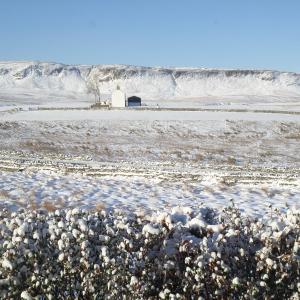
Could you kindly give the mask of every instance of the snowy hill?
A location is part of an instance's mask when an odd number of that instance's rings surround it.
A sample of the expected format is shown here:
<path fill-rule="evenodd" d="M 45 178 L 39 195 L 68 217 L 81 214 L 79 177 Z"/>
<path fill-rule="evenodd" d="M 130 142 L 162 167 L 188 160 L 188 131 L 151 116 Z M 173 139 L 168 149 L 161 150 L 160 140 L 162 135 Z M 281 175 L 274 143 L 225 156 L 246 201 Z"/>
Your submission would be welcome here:
<path fill-rule="evenodd" d="M 98 77 L 101 81 L 101 93 L 108 95 L 118 85 L 129 94 L 141 95 L 144 99 L 156 100 L 161 99 L 176 99 L 210 97 L 231 97 L 235 96 L 244 97 L 262 97 L 266 96 L 273 97 L 300 97 L 300 74 L 294 73 L 264 70 L 226 70 L 195 68 L 179 68 L 141 67 L 121 65 L 99 65 L 95 66 L 79 65 L 67 65 L 55 63 L 33 62 L 0 62 L 0 99 L 14 95 L 39 98 L 64 97 L 80 98 L 87 94 L 87 82 Z"/>

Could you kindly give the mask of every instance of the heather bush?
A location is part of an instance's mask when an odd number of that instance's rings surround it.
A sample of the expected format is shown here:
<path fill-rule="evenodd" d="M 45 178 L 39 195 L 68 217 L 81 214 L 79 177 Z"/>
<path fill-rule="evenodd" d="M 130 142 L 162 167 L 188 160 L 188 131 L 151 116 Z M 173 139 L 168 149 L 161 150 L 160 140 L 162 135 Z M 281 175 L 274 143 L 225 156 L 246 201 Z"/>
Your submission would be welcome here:
<path fill-rule="evenodd" d="M 98 212 L 83 211 L 77 208 L 52 212 L 46 211 L 29 211 L 21 210 L 15 213 L 4 210 L 0 212 L 0 299 L 194 299 L 299 299 L 300 291 L 300 209 L 288 209 L 282 213 L 274 212 L 267 218 L 258 219 L 242 216 L 237 208 L 231 206 L 219 212 L 206 208 L 193 209 L 176 207 L 169 213 L 157 213 L 150 217 L 143 217 L 104 211 Z"/>

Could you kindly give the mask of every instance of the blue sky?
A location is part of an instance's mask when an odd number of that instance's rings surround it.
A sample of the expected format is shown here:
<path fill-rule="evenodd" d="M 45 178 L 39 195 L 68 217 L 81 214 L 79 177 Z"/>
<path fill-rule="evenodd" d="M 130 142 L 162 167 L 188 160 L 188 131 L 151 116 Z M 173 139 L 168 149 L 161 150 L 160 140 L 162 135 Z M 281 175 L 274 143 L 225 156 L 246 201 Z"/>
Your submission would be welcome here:
<path fill-rule="evenodd" d="M 189 66 L 235 68 L 266 68 L 300 72 L 300 0 L 294 0 L 144 0 L 101 0 L 95 1 L 85 0 L 51 0 L 47 1 L 27 0 L 2 0 L 0 4 L 0 60 L 32 60 L 53 61 L 74 64 L 127 64 L 153 66 Z"/>

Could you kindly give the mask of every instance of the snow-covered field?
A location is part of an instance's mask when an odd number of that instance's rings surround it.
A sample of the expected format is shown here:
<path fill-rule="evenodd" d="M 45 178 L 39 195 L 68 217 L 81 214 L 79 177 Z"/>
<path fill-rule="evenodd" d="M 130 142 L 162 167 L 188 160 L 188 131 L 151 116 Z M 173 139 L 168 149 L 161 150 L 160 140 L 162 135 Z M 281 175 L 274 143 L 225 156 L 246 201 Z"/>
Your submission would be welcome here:
<path fill-rule="evenodd" d="M 271 207 L 281 209 L 299 204 L 300 186 L 300 161 L 299 157 L 300 137 L 299 115 L 272 113 L 250 113 L 187 111 L 153 111 L 119 110 L 107 111 L 52 111 L 23 111 L 3 114 L 0 126 L 1 148 L 0 157 L 1 181 L 0 186 L 2 205 L 14 210 L 20 207 L 39 207 L 51 209 L 76 206 L 91 209 L 99 207 L 116 210 L 139 211 L 144 213 L 167 210 L 177 205 L 196 207 L 203 205 L 219 209 L 235 201 L 245 214 L 258 216 L 269 212 Z"/>
<path fill-rule="evenodd" d="M 235 121 L 263 121 L 292 122 L 298 121 L 300 117 L 300 113 L 291 114 L 278 113 L 242 112 L 244 113 L 227 111 L 190 111 L 184 110 L 172 111 L 168 110 L 164 111 L 148 110 L 140 110 L 136 109 L 120 110 L 115 109 L 107 111 L 105 110 L 50 110 L 22 111 L 17 114 L 3 114 L 1 119 L 4 121 L 86 121 L 90 120 L 95 121 L 106 121 L 115 120 L 124 121 L 173 121 L 203 121 L 221 121 L 226 122 L 226 120 Z"/>
<path fill-rule="evenodd" d="M 50 207 L 54 208 L 79 206 L 91 209 L 101 207 L 125 210 L 149 212 L 156 210 L 167 210 L 176 205 L 187 205 L 193 207 L 204 205 L 220 208 L 234 200 L 246 214 L 261 215 L 268 211 L 270 205 L 283 210 L 287 205 L 299 205 L 300 183 L 300 74 L 286 72 L 246 70 L 216 70 L 189 68 L 150 68 L 127 66 L 70 66 L 52 63 L 16 62 L 1 62 L 0 67 L 0 194 L 1 204 L 14 210 L 20 207 Z M 137 95 L 143 98 L 144 109 L 106 110 L 88 110 L 93 101 L 93 95 L 87 93 L 87 83 L 96 76 L 101 77 L 101 91 L 106 98 L 118 83 L 129 95 Z"/>
<path fill-rule="evenodd" d="M 239 207 L 244 214 L 254 216 L 270 215 L 271 211 L 270 206 L 274 209 L 284 210 L 287 206 L 297 206 L 300 195 L 299 187 L 274 184 L 239 184 L 229 185 L 215 179 L 190 182 L 185 182 L 175 178 L 176 181 L 159 179 L 127 174 L 126 176 L 115 175 L 97 176 L 84 176 L 77 174 L 60 174 L 56 172 L 36 171 L 22 172 L 0 172 L 0 191 L 1 205 L 12 210 L 22 207 L 51 209 L 50 210 L 79 207 L 90 210 L 109 209 L 117 211 L 137 212 L 144 215 L 151 214 L 156 211 L 167 212 L 172 208 L 179 205 L 196 209 L 200 207 L 205 206 L 220 210 L 225 206 L 231 205 L 232 201 Z"/>

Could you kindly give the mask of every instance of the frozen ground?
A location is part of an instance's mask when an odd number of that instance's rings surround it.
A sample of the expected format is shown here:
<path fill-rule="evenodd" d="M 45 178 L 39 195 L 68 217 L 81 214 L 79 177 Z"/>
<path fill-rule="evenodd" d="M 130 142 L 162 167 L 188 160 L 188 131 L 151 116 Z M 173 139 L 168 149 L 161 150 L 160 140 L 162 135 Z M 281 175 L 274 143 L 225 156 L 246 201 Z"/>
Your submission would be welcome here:
<path fill-rule="evenodd" d="M 214 208 L 221 209 L 225 206 L 230 205 L 232 200 L 243 212 L 253 216 L 259 216 L 271 212 L 270 207 L 284 209 L 286 205 L 295 206 L 299 202 L 300 190 L 297 186 L 282 186 L 274 184 L 267 184 L 243 185 L 239 184 L 229 185 L 214 179 L 190 182 L 167 180 L 156 178 L 149 178 L 141 176 L 111 176 L 83 176 L 79 174 L 60 174 L 56 172 L 43 171 L 5 172 L 1 171 L 0 175 L 2 179 L 0 183 L 0 196 L 2 205 L 14 210 L 19 207 L 26 207 L 35 208 L 40 207 L 52 210 L 62 208 L 78 207 L 95 210 L 112 208 L 117 211 L 134 211 L 143 214 L 150 214 L 154 211 L 167 211 L 171 208 L 178 205 L 197 208 L 203 205 Z"/>
<path fill-rule="evenodd" d="M 1 114 L 0 131 L 0 188 L 1 204 L 14 210 L 18 207 L 45 207 L 49 209 L 78 206 L 93 209 L 101 207 L 125 210 L 136 210 L 145 213 L 155 210 L 166 210 L 176 205 L 198 206 L 202 204 L 217 208 L 228 205 L 232 198 L 246 214 L 260 215 L 270 211 L 269 205 L 283 210 L 288 205 L 299 205 L 300 185 L 300 126 L 299 115 L 278 113 L 272 113 L 181 111 L 142 111 L 128 110 L 96 111 L 62 111 L 51 110 L 49 111 L 23 111 Z"/>
<path fill-rule="evenodd" d="M 192 121 L 219 121 L 225 122 L 226 120 L 235 121 L 260 121 L 294 122 L 300 120 L 300 112 L 295 114 L 283 113 L 270 113 L 266 112 L 262 113 L 247 112 L 215 111 L 193 111 L 183 110 L 175 111 L 135 110 L 116 110 L 75 110 L 71 111 L 67 110 L 50 110 L 22 111 L 17 114 L 2 113 L 1 118 L 4 121 L 86 121 L 90 120 L 95 121 L 117 121 L 115 120 L 124 121 Z"/>
<path fill-rule="evenodd" d="M 115 111 L 44 111 L 20 112 L 2 115 L 2 120 L 0 124 L 1 150 L 10 151 L 21 151 L 34 154 L 41 154 L 47 157 L 50 153 L 77 156 L 88 156 L 95 162 L 115 162 L 126 161 L 136 163 L 152 162 L 177 164 L 192 164 L 196 166 L 211 164 L 216 167 L 223 165 L 246 167 L 299 167 L 300 126 L 299 115 L 262 113 L 193 112 L 185 111 L 168 112 L 148 111 L 117 110 Z"/>

